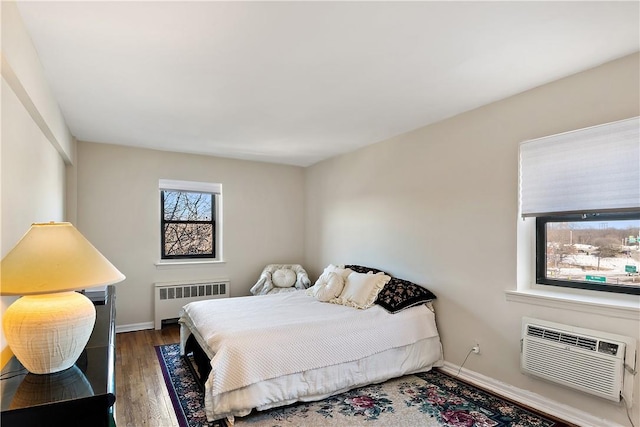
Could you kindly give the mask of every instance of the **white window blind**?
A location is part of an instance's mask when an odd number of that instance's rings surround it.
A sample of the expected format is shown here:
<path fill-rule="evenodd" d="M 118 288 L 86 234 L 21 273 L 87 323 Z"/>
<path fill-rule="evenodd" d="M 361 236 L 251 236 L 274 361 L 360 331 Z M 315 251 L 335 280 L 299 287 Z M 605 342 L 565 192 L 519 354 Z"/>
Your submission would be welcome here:
<path fill-rule="evenodd" d="M 520 144 L 520 182 L 521 212 L 522 216 L 539 216 L 564 213 L 622 211 L 640 208 L 640 118 L 636 117 L 620 121 L 527 141 Z"/>
<path fill-rule="evenodd" d="M 160 179 L 159 182 L 159 190 L 186 191 L 201 193 L 220 194 L 222 185 L 218 183 L 197 182 L 191 181 Z"/>

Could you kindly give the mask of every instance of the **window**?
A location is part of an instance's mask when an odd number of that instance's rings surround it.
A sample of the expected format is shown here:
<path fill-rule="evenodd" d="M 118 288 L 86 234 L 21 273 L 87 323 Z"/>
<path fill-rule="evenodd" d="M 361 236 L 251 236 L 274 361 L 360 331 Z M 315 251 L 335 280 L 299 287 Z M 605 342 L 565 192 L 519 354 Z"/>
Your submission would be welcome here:
<path fill-rule="evenodd" d="M 182 181 L 160 180 L 161 234 L 161 259 L 181 259 L 194 258 L 219 259 L 220 251 L 218 203 L 221 198 L 221 186 L 216 184 Z"/>
<path fill-rule="evenodd" d="M 640 295 L 640 213 L 626 214 L 559 215 L 536 218 L 536 282 L 542 284 Z"/>
<path fill-rule="evenodd" d="M 520 147 L 520 192 L 522 217 L 536 217 L 536 280 L 537 284 L 640 295 L 640 247 L 638 242 L 640 238 L 640 121 L 638 117 L 617 122 L 524 142 Z"/>

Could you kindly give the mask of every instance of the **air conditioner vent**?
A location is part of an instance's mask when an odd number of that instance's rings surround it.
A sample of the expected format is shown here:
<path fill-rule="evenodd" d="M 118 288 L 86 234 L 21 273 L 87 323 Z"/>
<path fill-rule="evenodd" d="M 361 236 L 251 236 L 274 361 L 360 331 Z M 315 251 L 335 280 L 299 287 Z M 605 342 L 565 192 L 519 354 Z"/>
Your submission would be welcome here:
<path fill-rule="evenodd" d="M 633 338 L 555 323 L 537 319 L 523 318 L 522 339 L 521 368 L 526 373 L 614 401 L 619 401 L 624 383 L 623 379 L 626 348 L 629 342 L 633 343 Z M 629 361 L 629 366 L 635 366 L 635 361 Z"/>
<path fill-rule="evenodd" d="M 597 340 L 589 338 L 582 337 L 578 337 L 577 341 L 576 346 L 581 348 L 586 349 L 593 351 L 596 351 L 596 344 Z"/>
<path fill-rule="evenodd" d="M 570 334 L 563 332 L 531 325 L 528 325 L 527 334 L 529 336 L 540 338 L 551 341 L 559 342 L 560 343 L 577 347 L 587 350 L 596 351 L 597 345 L 597 339 Z"/>

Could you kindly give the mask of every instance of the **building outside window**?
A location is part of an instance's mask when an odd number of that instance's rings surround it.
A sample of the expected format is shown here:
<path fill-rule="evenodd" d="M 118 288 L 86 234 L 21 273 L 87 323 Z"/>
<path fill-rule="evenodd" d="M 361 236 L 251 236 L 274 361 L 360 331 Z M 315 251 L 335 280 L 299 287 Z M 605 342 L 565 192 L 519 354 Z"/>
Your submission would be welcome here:
<path fill-rule="evenodd" d="M 542 284 L 635 294 L 640 294 L 640 214 L 589 214 L 540 217 L 536 218 L 536 282 Z"/>

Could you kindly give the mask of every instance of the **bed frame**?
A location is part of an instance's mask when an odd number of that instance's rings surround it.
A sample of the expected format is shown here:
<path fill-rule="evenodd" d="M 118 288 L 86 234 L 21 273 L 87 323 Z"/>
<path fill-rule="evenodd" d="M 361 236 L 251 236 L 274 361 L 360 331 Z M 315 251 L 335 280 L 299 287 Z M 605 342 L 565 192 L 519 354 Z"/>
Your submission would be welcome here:
<path fill-rule="evenodd" d="M 193 375 L 200 390 L 204 393 L 204 386 L 211 370 L 210 360 L 202 349 L 193 335 L 190 335 L 185 344 L 185 353 L 183 357 Z"/>

